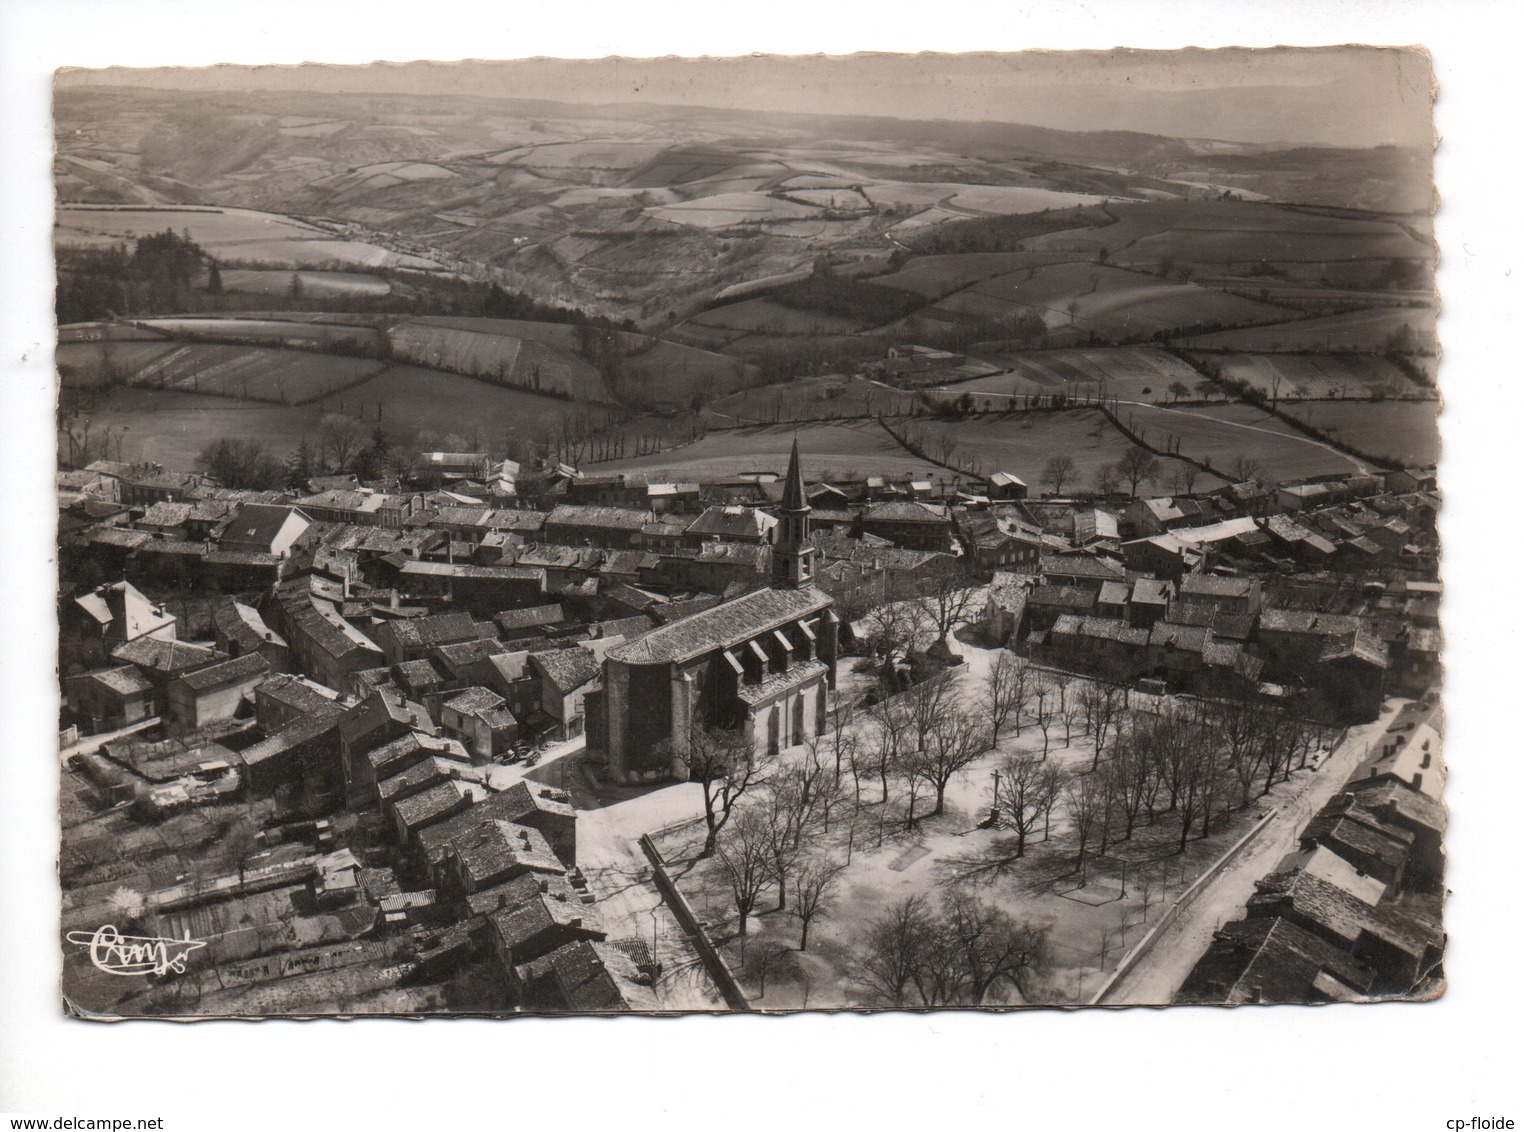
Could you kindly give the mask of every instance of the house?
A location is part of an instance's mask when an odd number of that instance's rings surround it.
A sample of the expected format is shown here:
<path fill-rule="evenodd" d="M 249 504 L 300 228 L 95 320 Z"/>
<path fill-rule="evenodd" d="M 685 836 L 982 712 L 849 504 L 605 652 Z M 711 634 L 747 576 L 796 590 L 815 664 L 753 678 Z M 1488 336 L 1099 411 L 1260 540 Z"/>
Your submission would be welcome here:
<path fill-rule="evenodd" d="M 254 608 L 230 597 L 221 597 L 214 600 L 212 607 L 212 618 L 214 637 L 218 649 L 235 658 L 245 655 L 258 654 L 264 658 L 272 671 L 281 672 L 289 668 L 289 647 L 284 639 L 267 625 L 260 613 Z"/>
<path fill-rule="evenodd" d="M 341 798 L 343 778 L 339 725 L 345 713 L 335 704 L 329 703 L 293 720 L 276 732 L 242 751 L 249 790 L 258 795 L 268 795 L 284 789 L 311 811 L 323 812 Z"/>
<path fill-rule="evenodd" d="M 530 962 L 558 949 L 580 941 L 603 941 L 607 934 L 593 909 L 576 900 L 569 900 L 543 892 L 516 908 L 495 912 L 488 916 L 493 951 L 504 971 L 511 971 L 515 964 Z"/>
<path fill-rule="evenodd" d="M 516 824 L 533 828 L 542 834 L 560 861 L 569 868 L 576 865 L 576 813 L 565 793 L 524 780 L 517 783 L 491 800 L 495 813 Z"/>
<path fill-rule="evenodd" d="M 276 628 L 289 644 L 292 668 L 304 673 L 325 686 L 344 692 L 355 692 L 354 675 L 382 664 L 383 653 L 377 644 L 341 616 L 333 600 L 325 596 L 316 576 L 306 575 L 282 584 L 276 591 L 276 600 L 270 610 Z"/>
<path fill-rule="evenodd" d="M 987 588 L 983 627 L 987 639 L 997 645 L 1009 646 L 1020 637 L 1026 613 L 1027 596 L 1036 579 L 1034 575 L 997 572 Z"/>
<path fill-rule="evenodd" d="M 407 559 L 398 564 L 395 585 L 409 595 L 444 598 L 475 615 L 486 617 L 498 610 L 540 600 L 546 589 L 546 573 L 544 569 L 523 565 L 480 565 L 465 561 L 444 562 Z"/>
<path fill-rule="evenodd" d="M 507 708 L 504 697 L 486 687 L 470 687 L 444 701 L 440 708 L 440 726 L 448 734 L 459 740 L 475 758 L 486 761 L 504 752 L 518 736 L 517 720 Z"/>
<path fill-rule="evenodd" d="M 352 790 L 365 784 L 367 767 L 363 760 L 369 751 L 413 731 L 434 734 L 433 723 L 424 708 L 394 689 L 378 688 L 345 711 L 340 736 L 346 785 Z"/>
<path fill-rule="evenodd" d="M 316 521 L 399 528 L 421 507 L 421 498 L 414 495 L 381 493 L 365 488 L 354 490 L 327 490 L 296 500 L 296 507 Z"/>
<path fill-rule="evenodd" d="M 65 686 L 69 711 L 84 732 L 91 734 L 118 729 L 154 717 L 155 687 L 134 665 L 125 664 L 67 677 Z"/>
<path fill-rule="evenodd" d="M 560 504 L 555 507 L 545 519 L 543 535 L 546 541 L 571 546 L 589 546 L 619 549 L 634 549 L 642 546 L 642 528 L 654 518 L 651 511 L 625 508 Z"/>
<path fill-rule="evenodd" d="M 998 471 L 987 478 L 986 485 L 986 493 L 991 501 L 1015 501 L 1025 499 L 1029 493 L 1028 485 L 1012 472 Z"/>
<path fill-rule="evenodd" d="M 943 552 L 951 550 L 953 542 L 953 523 L 947 508 L 940 504 L 906 500 L 871 504 L 864 511 L 859 524 L 861 532 L 887 539 L 896 546 L 912 549 Z"/>
<path fill-rule="evenodd" d="M 1172 586 L 1168 580 L 1161 578 L 1138 578 L 1133 581 L 1127 605 L 1129 623 L 1142 628 L 1150 628 L 1168 615 L 1172 595 Z"/>
<path fill-rule="evenodd" d="M 327 706 L 338 705 L 339 693 L 304 678 L 287 674 L 275 674 L 263 681 L 254 689 L 255 719 L 259 727 L 266 734 L 272 734 L 303 716 L 318 712 Z"/>
<path fill-rule="evenodd" d="M 438 865 L 433 869 L 436 887 L 464 894 L 476 893 L 528 873 L 563 874 L 564 867 L 551 850 L 547 841 L 538 831 L 498 818 L 489 818 L 474 823 L 449 838 Z M 441 799 L 447 797 L 449 784 L 442 784 L 438 789 Z M 397 804 L 403 807 L 410 799 Z"/>
<path fill-rule="evenodd" d="M 477 624 L 468 612 L 456 612 L 416 618 L 397 618 L 384 621 L 374 629 L 374 639 L 388 665 L 392 665 L 426 657 L 431 650 L 440 645 L 457 643 L 479 638 Z"/>
<path fill-rule="evenodd" d="M 1086 589 L 1098 594 L 1105 582 L 1118 582 L 1124 580 L 1126 575 L 1122 564 L 1111 559 L 1085 554 L 1060 555 L 1056 554 L 1045 554 L 1038 561 L 1039 570 L 1046 585 Z"/>
<path fill-rule="evenodd" d="M 101 586 L 74 599 L 66 613 L 60 645 L 65 659 L 84 664 L 98 664 L 118 646 L 147 637 L 168 641 L 176 639 L 176 618 L 159 605 L 152 602 L 130 582 L 122 581 Z"/>
<path fill-rule="evenodd" d="M 1179 581 L 1178 594 L 1181 601 L 1207 605 L 1221 611 L 1251 617 L 1259 613 L 1262 601 L 1262 590 L 1260 580 L 1253 578 L 1230 577 L 1193 573 L 1185 576 Z"/>
<path fill-rule="evenodd" d="M 513 968 L 512 992 L 518 1008 L 529 1012 L 591 1014 L 654 1010 L 657 1006 L 650 976 L 643 974 L 628 954 L 611 944 L 578 940 L 533 961 Z"/>
<path fill-rule="evenodd" d="M 230 654 L 176 640 L 167 641 L 151 637 L 143 637 L 111 650 L 111 661 L 134 665 L 154 688 L 152 714 L 163 715 L 168 711 L 167 689 L 170 682 L 182 675 L 228 660 Z"/>
<path fill-rule="evenodd" d="M 1098 593 L 1098 589 L 1042 584 L 1031 586 L 1027 593 L 1025 607 L 1028 633 L 1043 632 L 1051 628 L 1060 616 L 1067 614 L 1085 616 L 1093 614 Z"/>
<path fill-rule="evenodd" d="M 600 663 L 589 650 L 579 646 L 530 653 L 528 659 L 529 668 L 539 680 L 541 692 L 539 708 L 555 722 L 559 738 L 570 738 L 582 734 L 585 728 L 585 699 L 590 685 L 599 677 Z"/>
<path fill-rule="evenodd" d="M 415 475 L 421 480 L 437 484 L 442 481 L 464 479 L 485 480 L 492 471 L 492 462 L 487 454 L 481 453 L 432 451 L 420 453 L 415 466 Z"/>
<path fill-rule="evenodd" d="M 420 834 L 430 827 L 462 814 L 471 808 L 477 799 L 480 789 L 457 779 L 447 779 L 420 792 L 397 799 L 386 806 L 383 811 L 390 815 L 392 827 L 398 842 L 408 851 L 416 855 L 420 849 Z M 439 886 L 437 878 L 434 883 Z"/>
<path fill-rule="evenodd" d="M 1438 969 L 1445 939 L 1437 921 L 1417 907 L 1385 901 L 1369 902 L 1369 891 L 1352 891 L 1337 879 L 1306 869 L 1291 869 L 1270 874 L 1256 884 L 1257 893 L 1248 900 L 1248 918 L 1281 917 L 1353 956 L 1373 970 L 1372 994 L 1410 993 L 1423 979 Z"/>
<path fill-rule="evenodd" d="M 759 509 L 737 506 L 712 506 L 707 508 L 685 528 L 683 538 L 686 545 L 697 547 L 710 540 L 735 543 L 769 544 L 773 538 L 779 522 L 775 517 Z"/>
<path fill-rule="evenodd" d="M 252 703 L 254 689 L 267 677 L 269 666 L 261 655 L 251 654 L 185 673 L 170 681 L 166 690 L 169 725 L 178 731 L 194 731 L 232 719 Z"/>
<path fill-rule="evenodd" d="M 548 629 L 567 621 L 563 607 L 559 602 L 522 608 L 504 610 L 495 614 L 493 618 L 502 640 L 507 642 L 543 640 Z"/>
<path fill-rule="evenodd" d="M 371 749 L 357 760 L 351 779 L 353 796 L 380 803 L 380 784 L 404 773 L 416 765 L 435 760 L 447 761 L 461 768 L 470 768 L 472 760 L 460 743 L 453 738 L 432 736 L 421 732 L 411 731 Z M 447 778 L 458 776 L 447 772 L 421 788 L 426 789 Z M 391 800 L 395 801 L 408 794 L 394 789 Z"/>
<path fill-rule="evenodd" d="M 1282 1003 L 1303 1004 L 1336 1001 L 1361 1001 L 1368 996 L 1376 977 L 1370 966 L 1323 938 L 1280 916 L 1264 916 L 1229 922 L 1216 932 L 1210 945 L 1175 994 L 1174 1004 L 1231 1005 L 1254 1003 Z"/>
<path fill-rule="evenodd" d="M 306 534 L 312 524 L 309 516 L 297 507 L 256 504 L 243 504 L 230 519 L 217 542 L 224 549 L 255 552 L 281 558 L 287 557 Z"/>

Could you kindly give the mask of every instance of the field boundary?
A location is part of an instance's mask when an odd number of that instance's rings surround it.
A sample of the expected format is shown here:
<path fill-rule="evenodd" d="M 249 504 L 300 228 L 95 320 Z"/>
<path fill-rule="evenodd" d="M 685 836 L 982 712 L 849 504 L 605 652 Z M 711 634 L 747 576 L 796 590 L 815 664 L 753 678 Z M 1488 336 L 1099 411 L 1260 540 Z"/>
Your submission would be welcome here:
<path fill-rule="evenodd" d="M 656 886 L 678 922 L 693 944 L 726 1004 L 732 1011 L 755 1012 L 725 960 L 708 936 L 703 926 L 667 870 L 666 862 L 649 834 L 642 834 L 638 840 L 640 847 L 651 865 Z"/>
<path fill-rule="evenodd" d="M 1167 351 L 1203 377 L 1236 394 L 1241 401 L 1259 408 L 1306 436 L 1357 459 L 1373 465 L 1378 469 L 1391 469 L 1392 461 L 1377 458 L 1329 436 L 1296 418 L 1283 413 L 1273 399 L 1265 399 L 1243 382 L 1230 380 L 1208 373 L 1188 357 L 1184 350 L 1168 346 Z M 1342 398 L 1337 400 L 1367 401 L 1381 404 L 1373 398 Z M 1297 402 L 1331 400 L 1327 398 L 1304 398 Z"/>
<path fill-rule="evenodd" d="M 1089 1005 L 1095 1006 L 1104 1005 L 1104 999 L 1116 986 L 1146 955 L 1162 933 L 1175 923 L 1181 913 L 1192 904 L 1209 882 L 1217 877 L 1239 852 L 1260 834 L 1281 811 L 1278 807 L 1269 812 L 1222 854 L 1216 861 L 1179 895 L 1171 906 L 1121 960 L 1116 968 L 1091 999 Z"/>

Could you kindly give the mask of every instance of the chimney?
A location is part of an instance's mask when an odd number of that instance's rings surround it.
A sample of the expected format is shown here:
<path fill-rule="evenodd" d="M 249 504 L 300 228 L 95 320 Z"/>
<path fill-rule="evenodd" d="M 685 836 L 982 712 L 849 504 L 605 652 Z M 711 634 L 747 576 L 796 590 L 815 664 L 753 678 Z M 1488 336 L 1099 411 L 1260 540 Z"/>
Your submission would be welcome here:
<path fill-rule="evenodd" d="M 1420 772 L 1415 772 L 1413 776 L 1412 787 L 1415 790 L 1419 790 L 1422 788 L 1423 780 L 1423 774 Z"/>

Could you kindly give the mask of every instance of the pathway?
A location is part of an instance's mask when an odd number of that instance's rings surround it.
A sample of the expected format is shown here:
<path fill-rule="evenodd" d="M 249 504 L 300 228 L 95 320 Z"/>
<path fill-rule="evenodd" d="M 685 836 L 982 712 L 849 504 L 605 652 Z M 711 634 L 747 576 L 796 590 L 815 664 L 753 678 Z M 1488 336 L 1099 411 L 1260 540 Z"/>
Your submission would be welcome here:
<path fill-rule="evenodd" d="M 1147 953 L 1125 977 L 1111 987 L 1102 1001 L 1107 1005 L 1167 1005 L 1208 946 L 1219 926 L 1241 917 L 1259 879 L 1271 872 L 1279 861 L 1296 848 L 1301 831 L 1311 819 L 1344 785 L 1379 737 L 1394 720 L 1403 700 L 1388 700 L 1378 720 L 1349 729 L 1345 739 L 1309 777 L 1301 793 L 1281 808 L 1265 830 L 1210 882 L 1169 928 L 1155 938 Z"/>

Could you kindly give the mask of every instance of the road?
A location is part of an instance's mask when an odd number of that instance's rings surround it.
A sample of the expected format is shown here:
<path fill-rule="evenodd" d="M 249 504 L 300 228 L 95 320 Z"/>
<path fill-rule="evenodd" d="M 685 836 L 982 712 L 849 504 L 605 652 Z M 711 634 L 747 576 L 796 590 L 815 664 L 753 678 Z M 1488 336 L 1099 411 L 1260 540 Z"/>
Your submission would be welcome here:
<path fill-rule="evenodd" d="M 529 775 L 540 782 L 565 783 L 577 810 L 577 862 L 597 900 L 594 906 L 611 938 L 640 938 L 651 946 L 663 969 L 653 988 L 659 1009 L 679 1011 L 724 1011 L 727 1005 L 653 882 L 651 866 L 637 843 L 641 835 L 703 813 L 701 790 L 694 784 L 680 784 L 639 791 L 595 784 L 581 767 L 586 748 L 580 741 L 562 747 L 554 757 Z"/>
<path fill-rule="evenodd" d="M 1107 1005 L 1157 1005 L 1169 1003 L 1222 924 L 1242 917 L 1257 882 L 1298 845 L 1298 836 L 1310 819 L 1341 789 L 1407 701 L 1388 700 L 1378 720 L 1351 728 L 1338 748 L 1328 756 L 1311 776 L 1301 794 L 1281 808 L 1264 831 L 1210 882 L 1169 928 L 1156 937 L 1147 953 L 1130 972 L 1110 988 L 1100 1001 Z"/>

